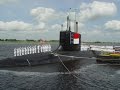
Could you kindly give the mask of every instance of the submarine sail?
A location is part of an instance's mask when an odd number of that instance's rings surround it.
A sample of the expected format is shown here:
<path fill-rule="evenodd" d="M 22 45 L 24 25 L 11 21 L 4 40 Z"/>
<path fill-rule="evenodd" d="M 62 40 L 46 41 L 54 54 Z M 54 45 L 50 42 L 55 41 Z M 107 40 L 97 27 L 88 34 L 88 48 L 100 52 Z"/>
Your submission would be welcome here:
<path fill-rule="evenodd" d="M 74 25 L 75 29 L 73 33 L 73 31 L 71 31 L 71 24 L 69 16 L 67 16 L 67 30 L 65 31 L 60 31 L 60 46 L 61 46 L 63 51 L 80 51 L 81 49 L 81 35 L 82 34 L 78 33 L 78 22 L 75 20 L 74 24 L 75 22 L 75 27 Z"/>

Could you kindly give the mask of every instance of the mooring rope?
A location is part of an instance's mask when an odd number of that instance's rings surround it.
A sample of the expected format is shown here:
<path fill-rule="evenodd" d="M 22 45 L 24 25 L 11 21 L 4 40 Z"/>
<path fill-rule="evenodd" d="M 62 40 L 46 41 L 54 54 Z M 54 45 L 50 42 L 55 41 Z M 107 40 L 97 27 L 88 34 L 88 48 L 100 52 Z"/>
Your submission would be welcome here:
<path fill-rule="evenodd" d="M 57 56 L 61 63 L 64 67 L 69 73 L 70 74 L 74 77 L 81 81 L 82 82 L 92 86 L 97 87 L 103 89 L 107 88 L 108 90 L 108 87 L 106 87 L 94 85 L 90 83 L 86 82 L 82 80 L 77 76 L 73 74 L 72 73 L 63 62 L 59 55 L 55 53 L 55 56 Z M 110 89 L 110 88 L 109 87 L 109 89 Z"/>
<path fill-rule="evenodd" d="M 31 64 L 28 59 L 26 59 L 28 63 L 28 66 L 31 66 Z"/>

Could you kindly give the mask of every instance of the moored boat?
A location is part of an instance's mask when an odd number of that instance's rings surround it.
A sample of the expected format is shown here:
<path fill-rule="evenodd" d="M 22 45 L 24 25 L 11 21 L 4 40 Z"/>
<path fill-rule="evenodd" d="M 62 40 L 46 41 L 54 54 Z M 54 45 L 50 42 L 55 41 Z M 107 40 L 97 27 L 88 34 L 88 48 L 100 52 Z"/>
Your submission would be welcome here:
<path fill-rule="evenodd" d="M 106 52 L 108 53 L 101 54 L 96 56 L 97 59 L 96 60 L 97 62 L 110 63 L 120 63 L 120 52 L 116 52 L 110 53 Z"/>

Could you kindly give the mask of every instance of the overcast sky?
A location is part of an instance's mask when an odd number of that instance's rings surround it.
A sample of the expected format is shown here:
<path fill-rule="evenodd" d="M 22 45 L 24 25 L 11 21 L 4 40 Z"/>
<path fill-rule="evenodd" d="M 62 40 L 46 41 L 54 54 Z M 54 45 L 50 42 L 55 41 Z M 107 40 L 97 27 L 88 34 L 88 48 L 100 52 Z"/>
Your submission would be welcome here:
<path fill-rule="evenodd" d="M 81 33 L 82 37 L 82 41 L 113 41 L 120 42 L 120 7 L 119 9 L 120 4 L 120 0 L 0 0 L 0 38 L 3 39 L 9 38 L 20 39 L 40 39 L 40 38 L 49 40 L 51 39 L 55 39 L 55 40 L 59 39 L 59 32 L 61 29 L 61 24 L 65 25 L 64 26 L 64 31 L 66 28 L 66 17 L 68 14 L 69 8 L 72 8 L 72 12 L 76 9 L 76 13 L 77 13 L 76 17 L 78 22 L 79 22 L 79 33 Z M 71 20 L 73 20 L 74 14 L 74 13 L 71 13 Z M 72 28 L 74 24 L 72 22 Z"/>

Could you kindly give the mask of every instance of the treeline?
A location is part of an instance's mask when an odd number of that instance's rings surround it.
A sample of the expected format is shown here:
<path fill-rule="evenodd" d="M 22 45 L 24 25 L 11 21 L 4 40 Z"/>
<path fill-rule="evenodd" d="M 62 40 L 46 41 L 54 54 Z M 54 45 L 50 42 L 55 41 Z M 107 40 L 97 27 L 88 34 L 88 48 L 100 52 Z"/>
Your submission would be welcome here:
<path fill-rule="evenodd" d="M 98 43 L 96 44 L 103 43 L 120 43 L 120 42 L 111 42 L 105 41 L 107 42 L 96 41 L 93 41 L 89 42 L 81 42 L 84 43 Z"/>
<path fill-rule="evenodd" d="M 33 40 L 29 39 L 23 40 L 11 39 L 0 39 L 0 41 L 35 41 L 33 42 L 38 41 L 40 40 Z"/>
<path fill-rule="evenodd" d="M 20 40 L 12 39 L 0 39 L 0 41 L 18 41 Z"/>
<path fill-rule="evenodd" d="M 51 42 L 59 42 L 59 40 L 48 40 Z"/>
<path fill-rule="evenodd" d="M 29 39 L 23 40 L 11 39 L 0 39 L 0 41 L 26 41 L 31 42 L 35 42 L 39 41 L 38 42 L 42 41 L 49 42 L 47 41 L 52 42 L 58 42 L 60 40 L 42 40 L 44 39 L 35 40 Z"/>

